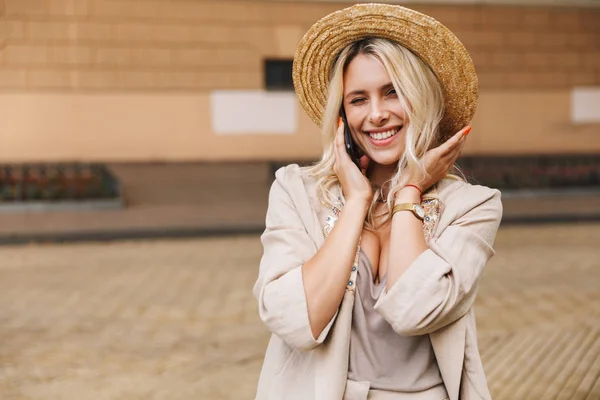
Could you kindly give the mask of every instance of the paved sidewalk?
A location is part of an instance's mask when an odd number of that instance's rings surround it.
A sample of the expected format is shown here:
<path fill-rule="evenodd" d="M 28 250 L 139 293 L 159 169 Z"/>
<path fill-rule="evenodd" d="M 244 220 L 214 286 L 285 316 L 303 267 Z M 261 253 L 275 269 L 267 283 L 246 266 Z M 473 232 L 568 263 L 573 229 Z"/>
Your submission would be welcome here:
<path fill-rule="evenodd" d="M 273 167 L 267 162 L 258 163 L 172 164 L 115 164 L 110 167 L 122 182 L 127 208 L 115 210 L 58 212 L 0 213 L 0 244 L 54 241 L 99 240 L 107 239 L 189 237 L 237 233 L 257 233 L 263 230 L 269 190 L 273 177 Z M 535 198 L 506 196 L 503 200 L 504 206 L 504 223 L 528 221 L 584 220 L 593 219 L 600 220 L 600 190 L 597 194 L 583 194 L 569 197 L 554 195 Z"/>
<path fill-rule="evenodd" d="M 0 400 L 133 400 L 252 399 L 269 334 L 257 317 L 256 303 L 251 294 L 262 249 L 257 235 L 197 239 L 13 246 L 0 246 Z M 600 400 L 600 223 L 501 227 L 495 244 L 497 254 L 489 263 L 481 282 L 476 306 L 480 347 L 494 400 Z"/>

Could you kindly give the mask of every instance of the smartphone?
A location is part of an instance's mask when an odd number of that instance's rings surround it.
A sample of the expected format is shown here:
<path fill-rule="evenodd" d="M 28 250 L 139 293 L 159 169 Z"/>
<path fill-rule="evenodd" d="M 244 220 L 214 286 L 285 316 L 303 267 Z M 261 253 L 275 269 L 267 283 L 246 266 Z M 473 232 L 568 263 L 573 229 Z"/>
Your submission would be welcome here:
<path fill-rule="evenodd" d="M 346 150 L 349 156 L 356 166 L 360 169 L 360 155 L 358 151 L 358 147 L 352 138 L 349 126 L 348 125 L 346 116 L 344 108 L 342 106 L 340 113 L 344 126 L 344 132 L 345 144 Z"/>

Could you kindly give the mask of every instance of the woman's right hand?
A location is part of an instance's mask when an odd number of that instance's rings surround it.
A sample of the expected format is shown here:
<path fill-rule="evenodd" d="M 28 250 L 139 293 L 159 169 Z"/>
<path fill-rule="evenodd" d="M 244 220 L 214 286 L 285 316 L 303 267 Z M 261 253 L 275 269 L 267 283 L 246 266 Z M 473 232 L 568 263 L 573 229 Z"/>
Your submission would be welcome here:
<path fill-rule="evenodd" d="M 361 157 L 360 162 L 362 171 L 356 166 L 349 156 L 345 148 L 344 131 L 344 123 L 339 123 L 338 129 L 334 141 L 334 150 L 335 160 L 333 168 L 337 176 L 342 188 L 346 202 L 353 201 L 364 202 L 366 206 L 371 203 L 373 192 L 371 185 L 365 174 L 370 160 L 366 155 Z"/>

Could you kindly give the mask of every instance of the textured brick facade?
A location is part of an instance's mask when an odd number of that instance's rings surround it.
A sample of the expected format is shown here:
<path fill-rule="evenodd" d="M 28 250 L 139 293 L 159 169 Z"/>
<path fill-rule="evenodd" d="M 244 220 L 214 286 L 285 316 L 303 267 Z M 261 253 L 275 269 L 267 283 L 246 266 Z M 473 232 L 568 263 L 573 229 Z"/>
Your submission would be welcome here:
<path fill-rule="evenodd" d="M 261 88 L 263 84 L 262 60 L 266 57 L 292 57 L 295 43 L 283 44 L 279 32 L 289 28 L 303 33 L 318 18 L 344 5 L 337 3 L 299 3 L 250 1 L 130 0 L 4 0 L 6 42 L 3 47 L 0 89 L 41 89 L 98 90 L 149 89 L 204 90 L 230 88 L 241 89 Z M 600 78 L 600 8 L 530 7 L 480 5 L 446 6 L 410 5 L 416 9 L 433 16 L 454 31 L 470 51 L 477 67 L 482 89 L 509 88 L 561 88 L 577 85 L 599 85 Z"/>
<path fill-rule="evenodd" d="M 0 139 L 0 162 L 76 160 L 121 161 L 294 160 L 320 157 L 321 149 L 318 129 L 296 104 L 285 112 L 298 118 L 288 118 L 275 107 L 252 103 L 234 110 L 227 104 L 221 117 L 216 115 L 213 95 L 221 90 L 235 89 L 245 93 L 264 94 L 264 59 L 291 59 L 303 34 L 318 18 L 350 4 L 332 1 L 124 0 L 0 0 L 0 117 L 4 123 Z M 473 130 L 464 148 L 465 154 L 600 153 L 600 116 L 595 107 L 600 98 L 600 7 L 468 5 L 436 5 L 409 3 L 411 7 L 437 18 L 457 34 L 473 56 L 480 80 L 479 106 L 472 122 Z M 234 134 L 220 130 L 216 124 L 223 118 L 245 128 L 252 124 L 247 115 L 257 116 L 262 121 L 292 121 L 288 132 L 252 127 Z M 591 100 L 575 101 L 583 91 L 591 90 Z"/>
<path fill-rule="evenodd" d="M 7 27 L 5 19 L 5 7 L 4 0 L 0 0 L 0 53 L 1 55 L 5 46 L 8 34 L 7 29 Z M 0 61 L 1 63 L 1 58 Z"/>

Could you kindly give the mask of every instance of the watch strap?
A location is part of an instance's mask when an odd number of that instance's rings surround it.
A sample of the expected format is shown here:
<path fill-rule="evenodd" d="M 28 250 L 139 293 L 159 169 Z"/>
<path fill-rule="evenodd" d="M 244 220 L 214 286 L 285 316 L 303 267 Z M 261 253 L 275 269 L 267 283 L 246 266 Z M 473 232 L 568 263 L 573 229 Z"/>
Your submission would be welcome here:
<path fill-rule="evenodd" d="M 418 203 L 402 203 L 395 205 L 392 210 L 392 217 L 394 216 L 396 212 L 403 211 L 411 211 L 419 220 L 423 220 L 422 216 L 419 215 L 416 210 L 416 207 L 421 205 Z"/>

